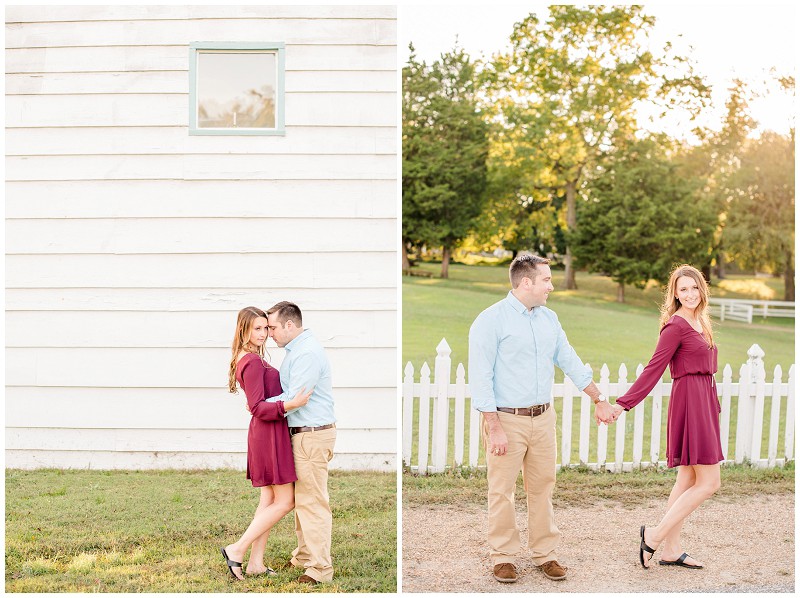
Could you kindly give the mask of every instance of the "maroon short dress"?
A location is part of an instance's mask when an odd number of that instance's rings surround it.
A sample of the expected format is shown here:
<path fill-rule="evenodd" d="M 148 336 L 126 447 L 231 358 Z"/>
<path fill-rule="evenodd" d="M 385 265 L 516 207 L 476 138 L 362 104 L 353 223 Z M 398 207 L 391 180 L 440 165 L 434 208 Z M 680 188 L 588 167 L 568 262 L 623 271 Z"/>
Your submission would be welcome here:
<path fill-rule="evenodd" d="M 249 408 L 252 415 L 248 433 L 247 468 L 247 479 L 251 480 L 254 487 L 285 484 L 297 481 L 291 442 L 282 401 L 264 402 L 265 398 L 280 395 L 281 391 L 279 371 L 265 362 L 258 354 L 250 353 L 240 358 L 236 370 L 236 379 L 244 390 Z"/>
<path fill-rule="evenodd" d="M 717 347 L 709 348 L 704 336 L 698 332 L 682 317 L 673 315 L 662 329 L 656 349 L 648 364 L 628 391 L 616 401 L 628 411 L 643 400 L 654 388 L 668 364 L 673 381 L 667 416 L 667 432 L 666 455 L 668 468 L 681 465 L 716 464 L 723 460 L 720 437 L 719 416 L 721 409 L 718 398 L 714 374 L 717 370 Z"/>

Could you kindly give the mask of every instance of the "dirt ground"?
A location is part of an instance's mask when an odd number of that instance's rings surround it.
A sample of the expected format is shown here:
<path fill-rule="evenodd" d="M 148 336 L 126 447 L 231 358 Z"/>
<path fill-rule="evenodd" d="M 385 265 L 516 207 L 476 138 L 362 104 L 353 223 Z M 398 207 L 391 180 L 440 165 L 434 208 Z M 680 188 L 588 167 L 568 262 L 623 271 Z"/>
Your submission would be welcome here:
<path fill-rule="evenodd" d="M 568 567 L 568 579 L 557 582 L 549 580 L 533 565 L 526 550 L 527 526 L 524 508 L 517 508 L 517 522 L 523 538 L 523 549 L 517 561 L 519 580 L 512 584 L 501 584 L 492 577 L 487 542 L 486 508 L 442 506 L 404 508 L 402 522 L 402 592 L 509 592 L 795 592 L 795 504 L 793 495 L 776 495 L 723 502 L 712 498 L 689 517 L 683 531 L 683 549 L 706 565 L 704 570 L 658 566 L 659 550 L 651 570 L 643 570 L 638 561 L 639 526 L 643 524 L 655 525 L 663 513 L 664 504 L 654 502 L 646 507 L 626 508 L 606 503 L 593 507 L 556 507 L 556 522 L 563 536 L 557 556 L 560 563 Z"/>

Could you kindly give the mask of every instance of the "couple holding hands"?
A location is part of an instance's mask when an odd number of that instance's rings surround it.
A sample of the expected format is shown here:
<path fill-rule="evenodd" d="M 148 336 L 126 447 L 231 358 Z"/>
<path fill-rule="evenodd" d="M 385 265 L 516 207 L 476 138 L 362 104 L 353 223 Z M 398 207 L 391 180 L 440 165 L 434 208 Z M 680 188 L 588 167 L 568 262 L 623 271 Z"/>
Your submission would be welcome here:
<path fill-rule="evenodd" d="M 298 544 L 288 564 L 305 570 L 297 582 L 313 585 L 332 580 L 331 539 L 332 517 L 327 487 L 328 465 L 332 458 L 336 435 L 330 365 L 321 345 L 308 329 L 303 328 L 301 310 L 291 302 L 280 302 L 265 312 L 257 307 L 245 307 L 238 315 L 229 371 L 228 389 L 237 394 L 237 385 L 243 389 L 251 416 L 247 444 L 247 477 L 254 487 L 261 487 L 260 500 L 252 521 L 238 541 L 220 548 L 231 576 L 240 580 L 246 575 L 274 575 L 275 571 L 264 564 L 264 554 L 270 530 L 285 515 L 295 509 L 295 528 Z M 264 345 L 269 336 L 287 352 L 280 371 L 266 361 Z M 243 570 L 242 562 L 249 547 L 251 551 L 247 567 Z"/>
<path fill-rule="evenodd" d="M 642 401 L 659 381 L 668 364 L 673 381 L 667 416 L 667 466 L 677 468 L 677 478 L 668 500 L 666 511 L 657 526 L 640 526 L 638 558 L 642 567 L 649 568 L 657 548 L 662 548 L 659 564 L 699 569 L 704 565 L 683 551 L 680 536 L 685 519 L 719 488 L 722 454 L 719 425 L 720 408 L 714 377 L 717 367 L 717 353 L 708 312 L 708 287 L 701 273 L 689 264 L 676 267 L 671 273 L 661 310 L 660 333 L 654 354 L 638 379 L 612 406 L 592 381 L 592 370 L 585 366 L 569 343 L 556 314 L 544 306 L 553 288 L 548 260 L 534 255 L 520 255 L 512 261 L 509 274 L 512 288 L 507 297 L 483 311 L 472 324 L 469 335 L 469 383 L 474 407 L 482 413 L 484 441 L 487 455 L 489 546 L 495 580 L 506 583 L 517 581 L 515 558 L 521 546 L 514 510 L 514 491 L 518 474 L 522 468 L 528 508 L 528 545 L 533 561 L 550 580 L 565 580 L 567 570 L 555 558 L 560 535 L 554 520 L 552 493 L 556 479 L 556 415 L 550 400 L 556 365 L 595 402 L 595 422 L 609 424 Z"/>

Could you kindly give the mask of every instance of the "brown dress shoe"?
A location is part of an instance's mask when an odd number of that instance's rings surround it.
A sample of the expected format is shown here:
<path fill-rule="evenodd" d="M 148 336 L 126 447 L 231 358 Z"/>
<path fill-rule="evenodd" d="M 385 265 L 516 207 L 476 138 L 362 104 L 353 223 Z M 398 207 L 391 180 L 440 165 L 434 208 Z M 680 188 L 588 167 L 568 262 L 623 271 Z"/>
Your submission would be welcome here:
<path fill-rule="evenodd" d="M 566 572 L 567 568 L 562 566 L 555 560 L 544 562 L 540 567 L 540 568 L 546 577 L 552 580 L 562 580 L 566 578 Z"/>
<path fill-rule="evenodd" d="M 301 583 L 312 585 L 317 585 L 319 582 L 313 578 L 305 574 L 304 574 L 299 577 L 297 581 Z"/>
<path fill-rule="evenodd" d="M 496 580 L 503 583 L 512 583 L 517 581 L 517 574 L 515 565 L 511 563 L 501 563 L 494 566 L 493 574 Z"/>

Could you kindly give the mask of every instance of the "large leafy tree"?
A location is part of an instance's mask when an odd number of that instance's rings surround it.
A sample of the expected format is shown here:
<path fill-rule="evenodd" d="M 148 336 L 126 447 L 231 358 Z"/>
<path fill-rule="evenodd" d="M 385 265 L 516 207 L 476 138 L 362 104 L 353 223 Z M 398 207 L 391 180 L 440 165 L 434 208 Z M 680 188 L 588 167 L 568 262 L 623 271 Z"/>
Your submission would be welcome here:
<path fill-rule="evenodd" d="M 488 128 L 478 108 L 474 64 L 463 50 L 456 48 L 429 66 L 416 60 L 412 49 L 412 55 L 403 71 L 403 243 L 404 256 L 408 245 L 442 247 L 442 277 L 447 278 L 451 251 L 470 233 L 484 206 L 487 181 Z"/>
<path fill-rule="evenodd" d="M 489 88 L 489 105 L 499 126 L 492 152 L 492 165 L 510 170 L 508 195 L 533 196 L 537 191 L 565 197 L 565 225 L 573 233 L 578 225 L 576 202 L 579 189 L 594 168 L 599 157 L 612 146 L 615 138 L 629 138 L 636 127 L 636 109 L 644 101 L 660 102 L 665 108 L 682 106 L 692 111 L 700 110 L 708 96 L 708 90 L 685 59 L 674 54 L 669 46 L 653 54 L 647 47 L 647 36 L 656 21 L 639 6 L 598 6 L 580 7 L 560 5 L 550 7 L 549 18 L 543 22 L 533 14 L 514 26 L 509 53 L 495 56 L 485 73 Z M 567 288 L 576 288 L 571 247 L 567 245 L 565 259 Z"/>
<path fill-rule="evenodd" d="M 725 232 L 726 246 L 728 250 L 742 267 L 755 269 L 765 267 L 784 275 L 785 301 L 795 300 L 794 235 L 795 183 L 795 140 L 793 129 L 787 137 L 773 132 L 767 132 L 757 139 L 748 140 L 741 154 L 739 168 L 728 180 L 730 195 Z"/>
<path fill-rule="evenodd" d="M 618 149 L 599 163 L 600 172 L 593 181 L 584 201 L 579 201 L 577 212 L 582 224 L 570 238 L 578 264 L 611 277 L 618 285 L 617 301 L 624 302 L 624 286 L 630 284 L 642 289 L 651 278 L 665 283 L 672 268 L 677 263 L 701 263 L 707 260 L 717 222 L 717 212 L 714 203 L 702 198 L 699 191 L 704 179 L 688 175 L 674 152 L 668 152 L 669 142 L 663 138 L 634 141 L 626 145 L 618 144 Z"/>
<path fill-rule="evenodd" d="M 685 148 L 683 159 L 685 170 L 692 176 L 697 176 L 705 179 L 703 198 L 715 205 L 718 213 L 718 223 L 711 252 L 706 263 L 698 263 L 707 280 L 711 280 L 711 261 L 716 259 L 716 273 L 719 278 L 725 278 L 726 257 L 724 232 L 729 204 L 731 178 L 739 167 L 741 153 L 749 135 L 757 124 L 750 114 L 749 103 L 752 92 L 742 80 L 734 79 L 728 91 L 729 95 L 726 101 L 726 113 L 719 131 L 695 129 L 695 133 L 700 141 L 699 145 Z"/>

